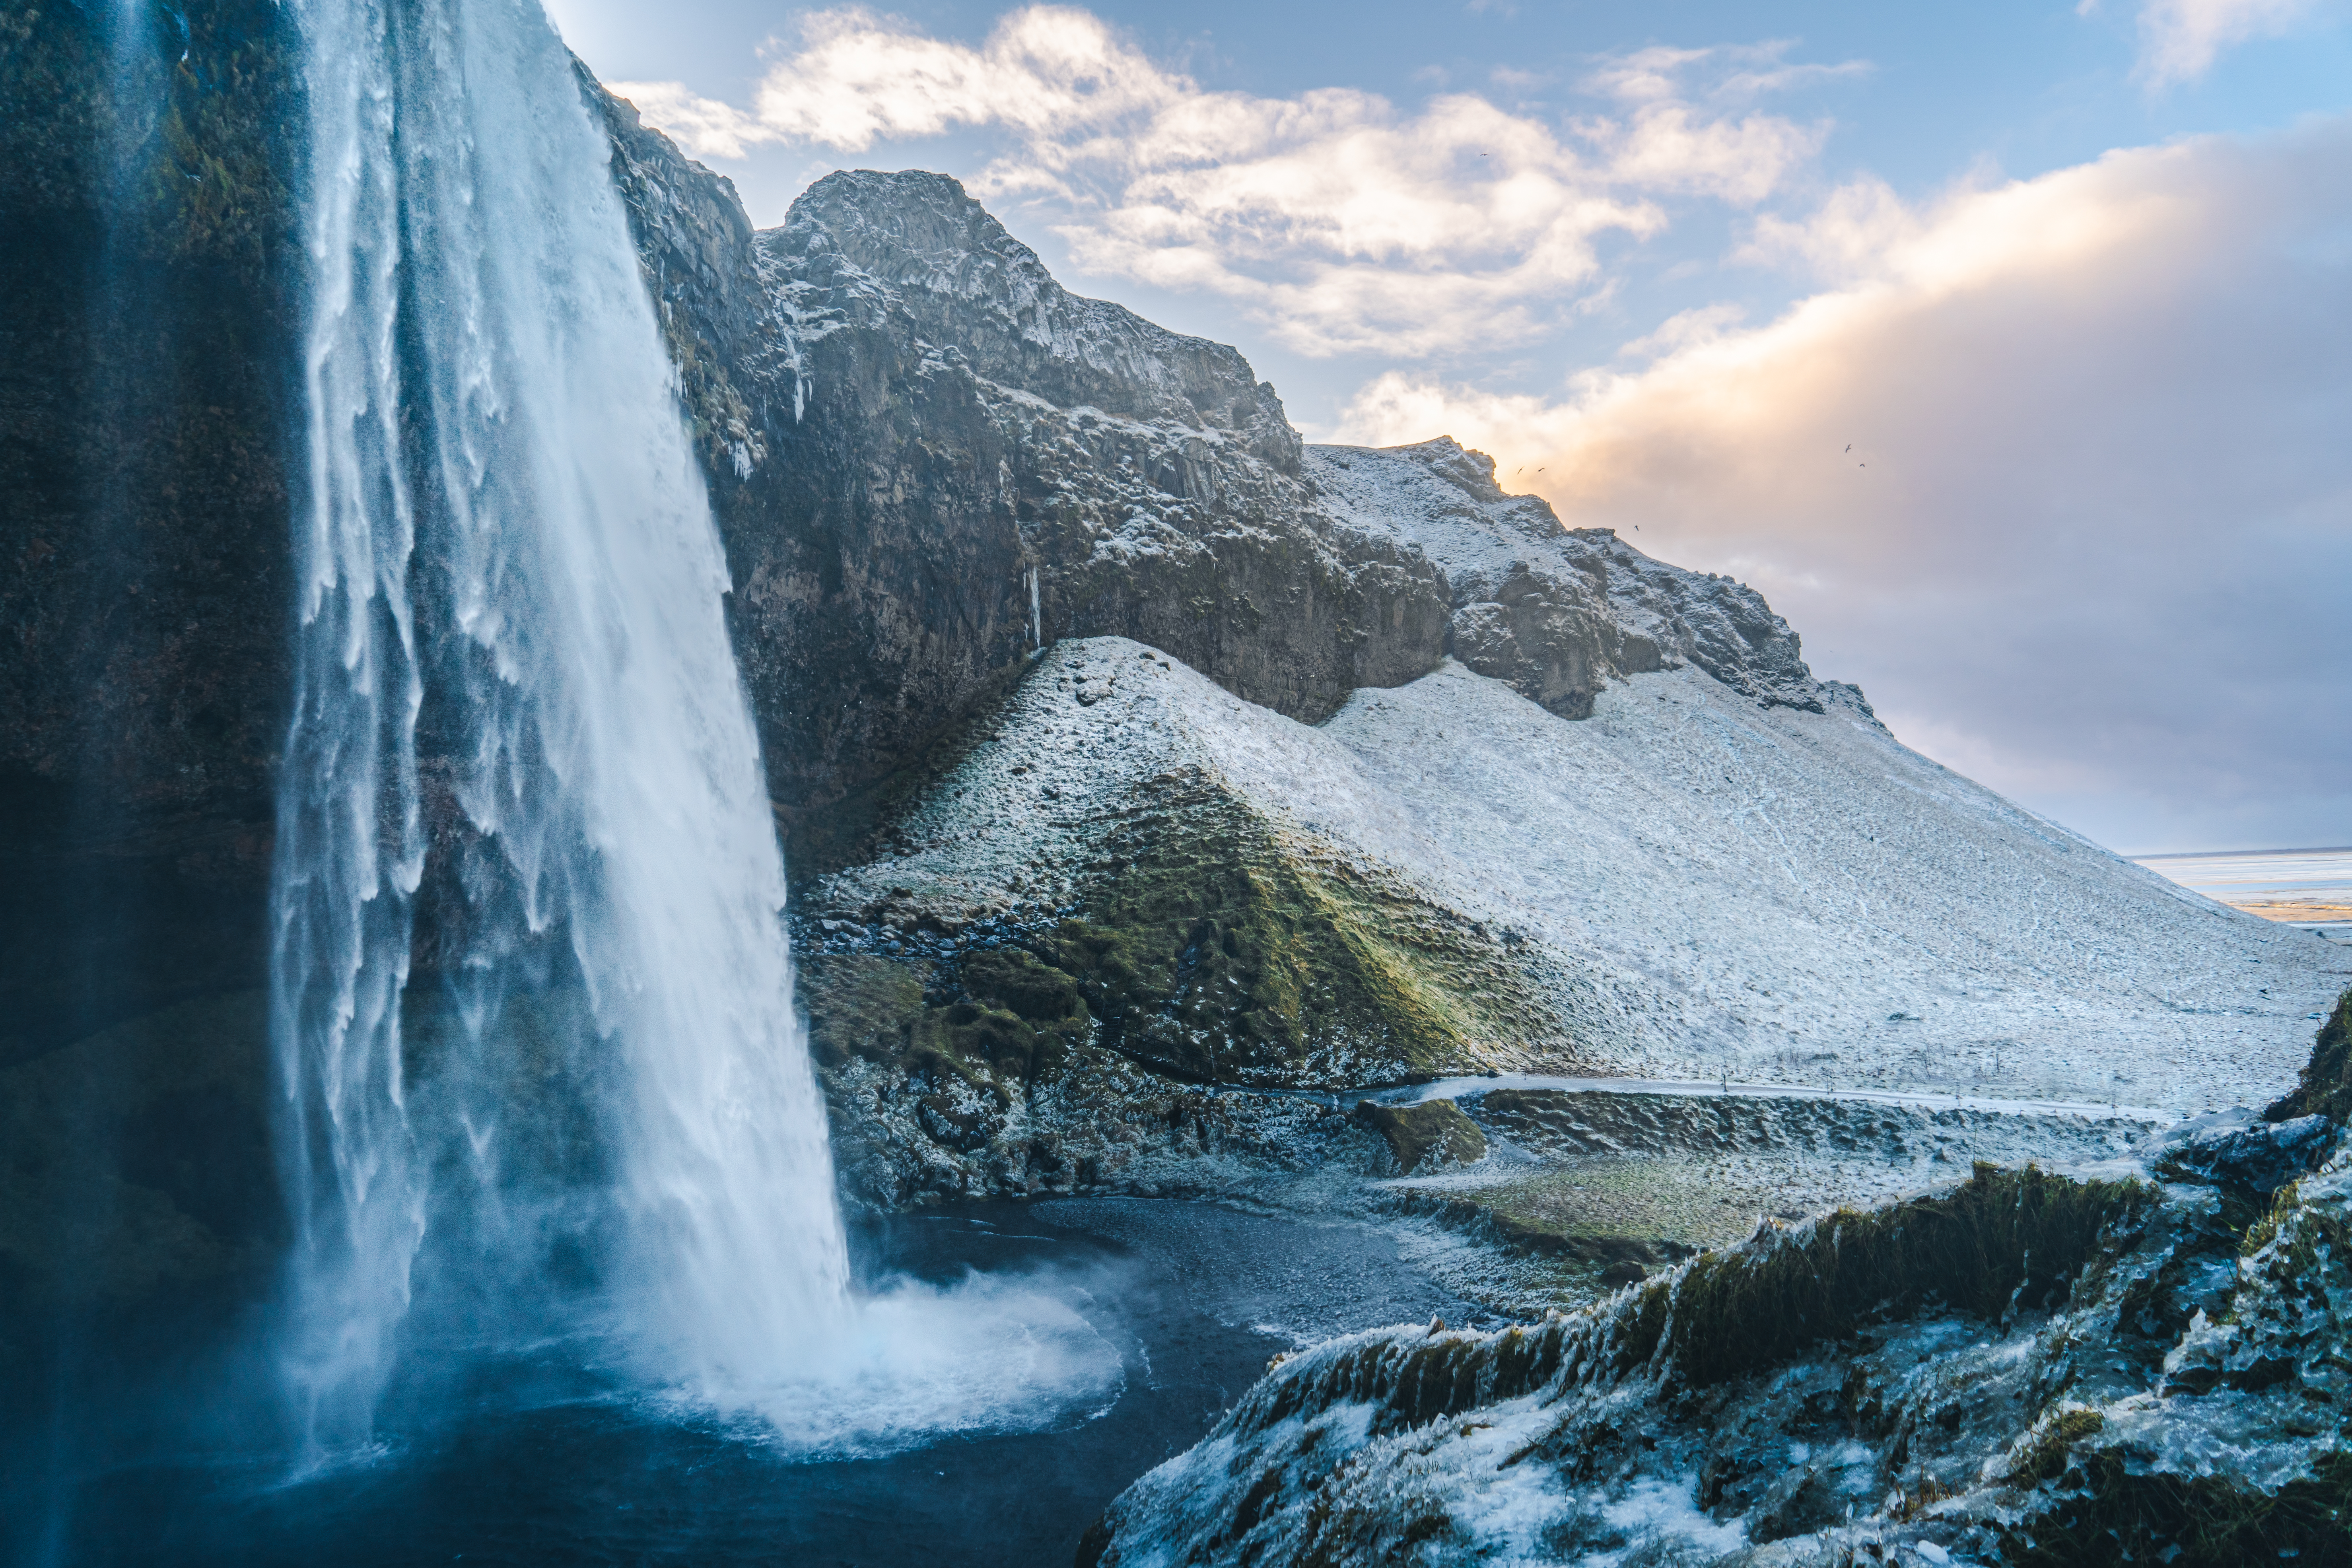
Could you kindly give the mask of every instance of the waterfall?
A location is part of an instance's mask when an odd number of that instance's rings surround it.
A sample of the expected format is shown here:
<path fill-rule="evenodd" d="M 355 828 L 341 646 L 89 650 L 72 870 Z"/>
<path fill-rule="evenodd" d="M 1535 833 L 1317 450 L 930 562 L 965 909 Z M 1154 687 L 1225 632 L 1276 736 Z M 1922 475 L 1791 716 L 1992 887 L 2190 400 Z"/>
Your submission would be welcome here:
<path fill-rule="evenodd" d="M 309 1440 L 323 1449 L 361 1440 L 420 1314 L 461 1324 L 487 1342 L 600 1323 L 652 1381 L 696 1391 L 772 1384 L 840 1335 L 851 1303 L 823 1107 L 793 1013 L 782 861 L 751 715 L 721 616 L 728 573 L 621 203 L 571 58 L 535 0 L 306 0 L 309 153 L 308 492 L 294 521 L 299 575 L 294 710 L 285 753 L 274 888 L 273 999 L 283 1162 L 294 1225 L 285 1375 Z"/>

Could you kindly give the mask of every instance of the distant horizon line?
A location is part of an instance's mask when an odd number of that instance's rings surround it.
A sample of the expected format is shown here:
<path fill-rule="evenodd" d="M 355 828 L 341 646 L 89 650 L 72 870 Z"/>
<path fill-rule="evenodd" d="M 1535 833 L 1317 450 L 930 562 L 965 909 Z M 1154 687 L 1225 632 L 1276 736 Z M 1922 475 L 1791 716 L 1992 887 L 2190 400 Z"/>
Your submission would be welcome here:
<path fill-rule="evenodd" d="M 2271 855 L 2319 854 L 2352 854 L 2352 846 L 2334 846 L 2183 852 L 2168 851 L 2125 853 L 2122 858 L 2132 860 L 2216 858 Z"/>

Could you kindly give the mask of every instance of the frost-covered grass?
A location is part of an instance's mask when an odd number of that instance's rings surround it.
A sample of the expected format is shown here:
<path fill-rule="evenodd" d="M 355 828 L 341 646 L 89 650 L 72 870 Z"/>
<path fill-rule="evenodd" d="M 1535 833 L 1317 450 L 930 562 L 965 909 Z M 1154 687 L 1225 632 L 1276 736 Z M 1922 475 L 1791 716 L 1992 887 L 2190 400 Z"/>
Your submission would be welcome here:
<path fill-rule="evenodd" d="M 1113 1506 L 1080 1556 L 1103 1565 L 1246 1561 L 1266 1565 L 1352 1562 L 1758 1564 L 2164 1563 L 2346 1562 L 2352 1494 L 2346 1320 L 2352 1149 L 2281 1195 L 2271 1221 L 2242 1237 L 2214 1189 L 1981 1168 L 1954 1193 L 1771 1228 L 1578 1313 L 1486 1334 L 1415 1327 L 1340 1338 L 1283 1362 L 1194 1449 L 1146 1476 Z"/>
<path fill-rule="evenodd" d="M 1602 694 L 1590 721 L 1572 724 L 1452 666 L 1398 691 L 1360 692 L 1328 726 L 1386 796 L 1404 804 L 1474 885 L 1554 950 L 1580 959 L 1614 1016 L 1586 1050 L 1623 1072 L 2133 1103 L 2189 1110 L 2277 1093 L 2305 1055 L 2308 1013 L 2341 985 L 2341 952 L 2308 934 L 2263 923 L 2190 895 L 1904 749 L 1859 710 L 1760 710 L 1696 670 L 1643 676 Z"/>
<path fill-rule="evenodd" d="M 1119 638 L 1060 644 L 902 818 L 886 853 L 820 890 L 831 904 L 873 908 L 903 886 L 909 909 L 1079 905 L 1134 858 L 1118 834 L 1186 780 L 1199 781 L 1257 821 L 1278 853 L 1336 887 L 1379 888 L 1389 939 L 1418 923 L 1469 969 L 1446 994 L 1466 1066 L 2147 1107 L 2177 1113 L 2269 1098 L 2287 1088 L 2306 1049 L 2308 1016 L 2342 990 L 2342 949 L 2197 898 L 1904 749 L 1858 707 L 1764 710 L 1695 668 L 1638 676 L 1601 693 L 1591 720 L 1569 721 L 1454 664 L 1401 689 L 1360 691 L 1324 726 L 1304 726 L 1233 697 L 1186 668 Z M 1355 1087 L 1381 1070 L 1377 1050 L 1326 1055 L 1313 1081 Z"/>
<path fill-rule="evenodd" d="M 1760 1223 L 1954 1186 L 1979 1162 L 2095 1166 L 2126 1156 L 2155 1134 L 2147 1122 L 2126 1117 L 1980 1109 L 1844 1098 L 1612 1091 L 1600 1088 L 1485 1089 L 1474 1082 L 1454 1089 L 1486 1137 L 1491 1153 L 1475 1166 L 1413 1177 L 1390 1185 L 1517 1252 L 1593 1266 L 1563 1270 L 1564 1284 L 1613 1265 L 1654 1269 L 1695 1249 L 1728 1245 L 1752 1234 Z"/>

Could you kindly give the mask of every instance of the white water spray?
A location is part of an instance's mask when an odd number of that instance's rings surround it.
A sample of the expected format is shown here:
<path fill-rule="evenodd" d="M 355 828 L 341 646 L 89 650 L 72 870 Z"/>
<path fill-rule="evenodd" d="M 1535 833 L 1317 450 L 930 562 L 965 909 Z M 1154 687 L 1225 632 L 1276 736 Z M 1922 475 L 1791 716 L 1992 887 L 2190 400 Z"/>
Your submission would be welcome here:
<path fill-rule="evenodd" d="M 566 1224 L 597 1243 L 600 1289 L 652 1372 L 694 1388 L 761 1384 L 839 1331 L 848 1276 L 821 1104 L 794 1022 L 781 912 L 786 887 L 751 722 L 721 617 L 726 569 L 599 131 L 587 115 L 571 60 L 533 0 L 322 0 L 308 7 L 315 292 L 308 341 L 310 500 L 296 531 L 301 574 L 296 710 L 285 765 L 276 893 L 275 1015 L 297 1226 L 289 1371 L 320 1443 L 363 1434 L 434 1226 L 467 1229 L 449 1270 L 502 1289 L 545 1267 L 532 1249 Z M 452 907 L 432 963 L 442 1006 L 431 1083 L 408 1083 L 412 911 L 435 829 L 455 843 Z M 518 1073 L 587 1108 L 591 1173 L 562 1172 L 570 1207 L 553 1218 L 516 1199 L 518 1172 L 581 1163 L 522 1142 Z M 421 716 L 446 770 L 420 783 Z M 547 1002 L 571 976 L 583 1003 L 570 1013 Z M 528 1033 L 545 1059 L 508 1061 Z"/>
<path fill-rule="evenodd" d="M 295 529 L 301 583 L 295 712 L 283 769 L 272 977 L 284 1166 L 297 1229 L 289 1281 L 286 1380 L 314 1455 L 363 1444 L 396 1363 L 421 1340 L 471 1354 L 590 1340 L 586 1359 L 695 1408 L 753 1412 L 791 1443 L 835 1450 L 897 1447 L 934 1431 L 1035 1426 L 1099 1404 L 1118 1386 L 1118 1359 L 1067 1304 L 999 1282 L 852 1297 L 822 1101 L 796 1023 L 782 910 L 787 889 L 752 722 L 722 619 L 726 566 L 608 159 L 569 56 L 534 0 L 308 0 L 312 298 L 306 353 L 310 496 Z"/>

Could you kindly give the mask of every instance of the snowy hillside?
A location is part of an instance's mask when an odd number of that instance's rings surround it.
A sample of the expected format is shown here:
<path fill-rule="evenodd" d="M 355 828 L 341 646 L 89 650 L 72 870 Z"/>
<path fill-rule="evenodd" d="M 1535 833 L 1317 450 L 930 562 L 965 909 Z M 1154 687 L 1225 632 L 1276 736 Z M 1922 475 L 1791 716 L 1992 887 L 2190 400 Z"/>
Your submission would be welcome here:
<path fill-rule="evenodd" d="M 1622 1029 L 1604 1059 L 1612 1069 L 1836 1086 L 1927 1087 L 2014 1098 L 2110 1100 L 2180 1110 L 2284 1090 L 2307 1054 L 2311 1016 L 2345 984 L 2346 962 L 2330 945 L 2195 898 L 1903 748 L 1857 705 L 1833 701 L 1823 714 L 1757 707 L 1696 670 L 1640 676 L 1601 695 L 1589 721 L 1567 724 L 1469 672 L 1449 668 L 1398 691 L 1360 693 L 1323 732 L 1349 752 L 1380 797 L 1404 806 L 1431 845 L 1559 952 L 1590 963 L 1620 1004 Z"/>
<path fill-rule="evenodd" d="M 826 885 L 828 906 L 873 909 L 903 886 L 916 907 L 953 912 L 1025 898 L 1038 907 L 1083 907 L 1110 836 L 1182 774 L 1203 774 L 1264 821 L 1301 861 L 1356 866 L 1367 877 L 1401 881 L 1471 928 L 1497 932 L 1557 1020 L 1486 1058 L 1491 1068 L 1945 1092 L 2189 1110 L 2283 1091 L 2307 1054 L 2312 1015 L 2346 983 L 2341 949 L 2192 897 L 1907 751 L 1848 698 L 1818 713 L 1759 705 L 1695 668 L 1636 676 L 1601 693 L 1591 720 L 1567 721 L 1454 662 L 1402 689 L 1360 691 L 1324 726 L 1307 726 L 1235 699 L 1186 668 L 1122 638 L 1065 642 L 1043 658 L 982 739 L 941 775 L 898 827 L 895 851 Z M 1337 1084 L 1331 1061 L 1305 1079 Z"/>

